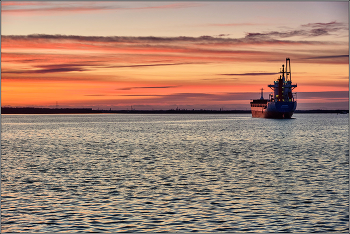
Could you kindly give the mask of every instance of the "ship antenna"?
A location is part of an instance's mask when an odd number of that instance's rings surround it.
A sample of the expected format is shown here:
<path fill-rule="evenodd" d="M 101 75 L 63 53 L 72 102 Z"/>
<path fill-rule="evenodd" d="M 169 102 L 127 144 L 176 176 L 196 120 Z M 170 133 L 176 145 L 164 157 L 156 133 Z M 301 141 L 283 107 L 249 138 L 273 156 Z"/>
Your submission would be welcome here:
<path fill-rule="evenodd" d="M 261 96 L 260 100 L 264 100 L 263 95 L 263 87 L 261 90 Z"/>

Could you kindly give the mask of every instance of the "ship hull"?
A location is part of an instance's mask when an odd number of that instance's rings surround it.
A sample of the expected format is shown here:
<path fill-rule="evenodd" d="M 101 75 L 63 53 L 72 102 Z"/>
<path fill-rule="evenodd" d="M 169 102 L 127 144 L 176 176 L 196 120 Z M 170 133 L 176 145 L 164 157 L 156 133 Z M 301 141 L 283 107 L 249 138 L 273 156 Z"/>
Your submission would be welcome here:
<path fill-rule="evenodd" d="M 251 107 L 252 117 L 257 118 L 267 118 L 284 119 L 288 119 L 292 117 L 296 108 L 296 102 L 267 102 L 266 105 L 261 105 L 257 106 L 251 105 Z"/>

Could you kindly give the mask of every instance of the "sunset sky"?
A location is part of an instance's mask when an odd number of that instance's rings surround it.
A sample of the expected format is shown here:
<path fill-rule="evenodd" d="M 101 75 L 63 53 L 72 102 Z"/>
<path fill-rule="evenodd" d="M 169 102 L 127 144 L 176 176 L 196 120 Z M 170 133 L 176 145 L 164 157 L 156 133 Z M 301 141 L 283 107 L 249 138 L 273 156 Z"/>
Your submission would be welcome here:
<path fill-rule="evenodd" d="M 2 1 L 1 20 L 1 106 L 7 106 L 58 107 L 86 107 L 96 109 L 148 109 L 250 109 L 250 99 L 260 98 L 260 89 L 264 87 L 265 99 L 271 91 L 267 86 L 279 77 L 279 72 L 287 57 L 291 59 L 292 81 L 299 86 L 293 91 L 297 93 L 298 109 L 349 109 L 349 6 L 347 1 L 339 2 L 250 2 L 225 1 L 221 2 L 202 1 L 186 2 L 156 1 L 129 2 L 115 1 L 100 2 L 94 1 L 37 1 Z"/>

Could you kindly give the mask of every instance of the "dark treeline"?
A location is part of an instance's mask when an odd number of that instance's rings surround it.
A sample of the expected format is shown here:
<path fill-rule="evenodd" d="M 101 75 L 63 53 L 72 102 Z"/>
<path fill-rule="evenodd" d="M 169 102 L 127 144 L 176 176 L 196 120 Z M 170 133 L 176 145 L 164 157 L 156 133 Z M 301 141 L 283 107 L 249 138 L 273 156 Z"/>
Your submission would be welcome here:
<path fill-rule="evenodd" d="M 193 110 L 181 109 L 159 110 L 98 110 L 94 110 L 91 108 L 45 108 L 23 107 L 1 107 L 1 114 L 82 114 L 105 113 L 121 113 L 144 114 L 170 114 L 174 113 L 185 114 L 236 114 L 240 113 L 245 114 L 252 112 L 249 110 L 206 110 L 202 109 L 198 110 L 192 109 Z M 349 113 L 349 110 L 296 110 L 295 113 L 339 113 L 344 114 Z"/>

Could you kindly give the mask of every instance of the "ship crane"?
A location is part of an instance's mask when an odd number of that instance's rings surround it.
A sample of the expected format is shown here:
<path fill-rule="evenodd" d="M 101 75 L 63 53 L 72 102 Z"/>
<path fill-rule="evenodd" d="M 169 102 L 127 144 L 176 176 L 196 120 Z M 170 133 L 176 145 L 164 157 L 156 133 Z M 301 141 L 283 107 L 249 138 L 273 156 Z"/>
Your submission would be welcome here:
<path fill-rule="evenodd" d="M 284 63 L 282 66 L 282 70 L 280 71 L 281 75 L 277 81 L 276 82 L 275 80 L 273 85 L 268 85 L 273 91 L 272 100 L 276 102 L 278 101 L 281 102 L 294 102 L 292 91 L 298 85 L 292 85 L 291 77 L 291 73 L 290 58 L 286 58 L 286 70 L 284 70 Z"/>

